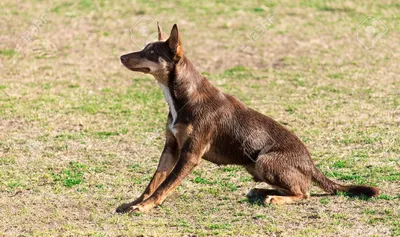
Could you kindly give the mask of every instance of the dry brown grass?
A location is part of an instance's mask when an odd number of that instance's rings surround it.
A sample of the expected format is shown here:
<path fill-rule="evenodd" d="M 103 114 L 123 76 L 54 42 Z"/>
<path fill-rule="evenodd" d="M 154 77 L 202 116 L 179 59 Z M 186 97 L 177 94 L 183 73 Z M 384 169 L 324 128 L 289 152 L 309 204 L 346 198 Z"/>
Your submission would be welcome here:
<path fill-rule="evenodd" d="M 233 1 L 207 2 L 89 1 L 32 1 L 18 2 L 7 0 L 0 4 L 0 235 L 11 236 L 83 235 L 98 236 L 136 235 L 157 236 L 194 235 L 289 236 L 400 236 L 400 182 L 400 101 L 399 56 L 400 34 L 399 21 L 400 5 L 394 1 L 343 1 L 315 0 L 279 3 L 275 1 L 262 2 L 242 1 L 240 5 Z M 253 183 L 243 169 L 236 167 L 217 167 L 204 161 L 164 204 L 148 213 L 132 217 L 114 214 L 114 210 L 121 203 L 139 196 L 154 172 L 163 142 L 160 129 L 164 125 L 167 109 L 161 93 L 150 77 L 130 72 L 119 64 L 119 55 L 138 49 L 131 39 L 130 29 L 142 16 L 149 16 L 161 22 L 165 31 L 176 22 L 182 32 L 185 52 L 200 70 L 205 71 L 212 82 L 226 92 L 234 94 L 252 107 L 280 121 L 293 131 L 308 145 L 319 168 L 330 177 L 345 183 L 371 184 L 381 187 L 384 195 L 369 201 L 343 196 L 313 196 L 310 201 L 279 207 L 250 204 L 244 195 L 250 188 L 267 186 Z M 356 28 L 367 16 L 378 17 L 388 27 L 388 32 L 368 51 L 356 40 Z M 21 41 L 20 37 L 44 12 L 46 21 L 31 42 L 25 44 L 21 51 L 15 52 L 15 45 Z M 268 14 L 272 14 L 274 23 L 253 42 L 247 39 Z M 249 45 L 249 51 L 242 52 L 236 47 L 245 43 Z M 323 194 L 318 188 L 314 188 L 311 194 Z"/>

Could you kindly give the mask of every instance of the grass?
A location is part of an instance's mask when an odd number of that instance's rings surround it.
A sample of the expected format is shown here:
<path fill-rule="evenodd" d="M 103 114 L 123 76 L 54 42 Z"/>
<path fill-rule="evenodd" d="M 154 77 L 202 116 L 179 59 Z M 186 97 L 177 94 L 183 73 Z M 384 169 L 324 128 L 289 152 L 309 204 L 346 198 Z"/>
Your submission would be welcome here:
<path fill-rule="evenodd" d="M 10 57 L 15 55 L 18 53 L 13 49 L 0 49 L 0 55 L 6 56 Z"/>
<path fill-rule="evenodd" d="M 83 183 L 84 179 L 83 174 L 84 176 L 84 171 L 86 168 L 86 166 L 77 162 L 70 162 L 67 168 L 63 169 L 61 172 L 57 173 L 52 173 L 52 177 L 54 182 L 56 183 L 60 183 L 64 186 L 70 188 L 76 185 Z"/>
<path fill-rule="evenodd" d="M 276 0 L 265 2 L 242 1 L 240 6 L 229 0 L 213 2 L 171 1 L 94 1 L 26 1 L 20 4 L 8 0 L 0 2 L 0 74 L 0 235 L 11 236 L 118 236 L 234 235 L 242 236 L 400 236 L 400 139 L 399 58 L 397 54 L 400 43 L 399 5 L 393 1 L 366 1 L 361 4 L 355 1 L 307 0 L 281 3 Z M 131 216 L 114 214 L 116 206 L 139 196 L 149 182 L 156 167 L 162 148 L 167 107 L 161 91 L 150 77 L 126 70 L 119 63 L 119 55 L 139 49 L 131 39 L 130 30 L 142 16 L 150 16 L 159 21 L 167 33 L 174 22 L 181 31 L 185 53 L 212 83 L 224 91 L 234 95 L 251 107 L 275 119 L 297 134 L 307 145 L 317 165 L 328 177 L 347 184 L 375 185 L 382 189 L 382 194 L 375 199 L 355 198 L 343 193 L 335 196 L 326 196 L 315 186 L 311 191 L 311 199 L 297 204 L 278 207 L 250 201 L 244 196 L 250 188 L 269 186 L 255 183 L 243 168 L 234 166 L 219 167 L 204 161 L 161 206 L 148 213 Z M 369 51 L 357 41 L 356 28 L 368 16 L 378 17 L 388 27 L 388 31 Z M 44 14 L 46 18 L 29 42 L 23 44 L 20 51 L 14 47 L 21 43 L 21 36 Z M 273 15 L 273 25 L 260 29 L 268 14 Z M 248 45 L 247 52 L 242 52 L 237 46 Z"/>

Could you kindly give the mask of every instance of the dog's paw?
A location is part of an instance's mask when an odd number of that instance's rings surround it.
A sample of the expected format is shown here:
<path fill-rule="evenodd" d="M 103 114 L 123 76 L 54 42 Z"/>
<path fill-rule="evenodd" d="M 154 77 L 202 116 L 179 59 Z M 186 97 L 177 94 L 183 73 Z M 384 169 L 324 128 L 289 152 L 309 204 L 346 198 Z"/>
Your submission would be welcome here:
<path fill-rule="evenodd" d="M 121 205 L 116 209 L 116 213 L 125 213 L 129 211 L 131 206 L 131 204 L 129 203 L 125 203 Z"/>
<path fill-rule="evenodd" d="M 139 205 L 135 205 L 130 207 L 129 208 L 129 216 L 136 215 L 134 214 L 142 213 L 146 211 L 145 208 Z"/>
<path fill-rule="evenodd" d="M 264 200 L 264 203 L 267 204 L 278 204 L 278 199 L 274 196 L 266 196 Z"/>

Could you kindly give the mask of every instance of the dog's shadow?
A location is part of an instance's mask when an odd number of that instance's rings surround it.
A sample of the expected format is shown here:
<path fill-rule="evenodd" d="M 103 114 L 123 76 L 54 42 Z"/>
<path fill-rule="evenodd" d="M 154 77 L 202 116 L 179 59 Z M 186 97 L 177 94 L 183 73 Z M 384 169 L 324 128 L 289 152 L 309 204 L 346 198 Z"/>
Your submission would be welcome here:
<path fill-rule="evenodd" d="M 271 189 L 257 189 L 257 193 L 255 194 L 250 194 L 251 191 L 246 195 L 249 203 L 252 205 L 262 206 L 266 206 L 268 204 L 265 204 L 264 200 L 265 200 L 267 196 L 278 195 L 282 195 L 277 190 Z"/>

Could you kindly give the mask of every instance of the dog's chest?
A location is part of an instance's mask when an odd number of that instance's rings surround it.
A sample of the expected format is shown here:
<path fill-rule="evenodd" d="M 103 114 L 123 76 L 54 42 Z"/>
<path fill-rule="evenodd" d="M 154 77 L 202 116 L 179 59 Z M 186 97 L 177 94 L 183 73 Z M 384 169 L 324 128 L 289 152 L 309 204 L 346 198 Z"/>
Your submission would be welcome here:
<path fill-rule="evenodd" d="M 170 111 L 172 116 L 172 120 L 170 124 L 168 126 L 169 128 L 176 137 L 177 130 L 174 127 L 177 117 L 177 112 L 174 105 L 172 97 L 170 91 L 168 87 L 162 84 L 159 84 L 163 92 L 165 99 L 167 102 L 169 106 Z"/>

